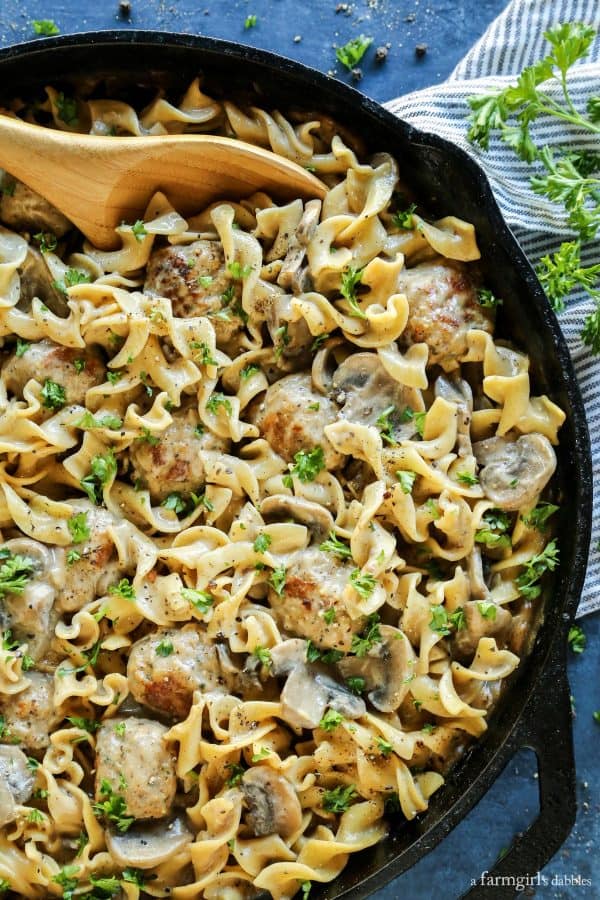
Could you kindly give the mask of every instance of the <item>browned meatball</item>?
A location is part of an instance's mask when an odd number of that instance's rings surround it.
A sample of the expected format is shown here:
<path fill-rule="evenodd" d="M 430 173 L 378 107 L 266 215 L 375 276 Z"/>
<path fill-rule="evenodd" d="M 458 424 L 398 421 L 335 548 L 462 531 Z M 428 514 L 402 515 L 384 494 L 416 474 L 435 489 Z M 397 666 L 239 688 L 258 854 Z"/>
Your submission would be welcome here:
<path fill-rule="evenodd" d="M 129 717 L 106 720 L 98 731 L 96 741 L 96 770 L 95 793 L 96 800 L 100 800 L 104 793 L 103 782 L 110 784 L 113 792 L 122 796 L 126 804 L 126 814 L 137 819 L 153 819 L 165 817 L 170 811 L 176 791 L 175 757 L 164 739 L 168 729 L 160 723 L 146 719 Z"/>
<path fill-rule="evenodd" d="M 478 303 L 476 286 L 467 268 L 459 263 L 425 263 L 401 271 L 398 282 L 398 291 L 405 293 L 410 307 L 408 323 L 400 340 L 403 344 L 425 343 L 430 347 L 429 364 L 451 365 L 467 351 L 466 334 L 470 329 L 481 329 L 491 333 L 493 329 L 493 317 Z"/>
<path fill-rule="evenodd" d="M 63 236 L 71 227 L 69 220 L 45 199 L 20 181 L 15 181 L 13 192 L 0 192 L 0 220 L 8 227 L 18 231 L 25 230 L 33 232 L 49 232 L 59 237 Z"/>
<path fill-rule="evenodd" d="M 62 583 L 58 590 L 57 607 L 61 612 L 74 612 L 104 593 L 110 584 L 119 580 L 125 572 L 119 563 L 115 547 L 108 529 L 116 524 L 116 520 L 108 510 L 93 505 L 86 500 L 72 501 L 73 516 L 85 514 L 84 524 L 89 531 L 89 537 L 84 541 L 73 546 L 80 555 L 79 559 L 67 565 Z"/>
<path fill-rule="evenodd" d="M 198 240 L 191 244 L 166 247 L 153 253 L 148 263 L 144 288 L 145 292 L 171 300 L 173 313 L 176 317 L 210 316 L 219 344 L 227 342 L 242 328 L 243 321 L 233 308 L 241 295 L 241 282 L 233 280 L 225 268 L 223 248 L 218 241 Z"/>
<path fill-rule="evenodd" d="M 130 450 L 134 478 L 139 478 L 148 488 L 154 499 L 161 500 L 173 492 L 186 493 L 197 491 L 205 483 L 205 472 L 199 451 L 214 450 L 224 453 L 228 452 L 230 442 L 215 435 L 207 429 L 198 432 L 199 420 L 197 411 L 190 407 L 173 413 L 173 421 L 161 435 L 159 443 L 154 444 L 143 441 L 134 442 Z"/>
<path fill-rule="evenodd" d="M 205 641 L 201 633 L 193 629 L 164 629 L 140 639 L 132 646 L 129 657 L 127 672 L 131 693 L 138 702 L 179 719 L 184 719 L 190 711 L 194 690 L 209 691 L 223 689 L 224 680 L 215 647 Z"/>
<path fill-rule="evenodd" d="M 288 461 L 292 461 L 295 454 L 302 450 L 309 451 L 318 446 L 323 448 L 326 467 L 331 470 L 341 465 L 344 457 L 335 450 L 324 434 L 324 428 L 335 421 L 338 416 L 338 409 L 334 402 L 313 390 L 311 376 L 304 374 L 293 374 L 282 378 L 269 387 L 262 400 L 251 412 L 251 417 L 263 436 L 275 451 Z"/>
<path fill-rule="evenodd" d="M 361 631 L 362 619 L 353 621 L 345 610 L 342 595 L 354 566 L 340 562 L 331 555 L 314 547 L 297 552 L 288 564 L 284 591 L 281 598 L 272 588 L 269 593 L 269 602 L 279 625 L 285 632 L 312 640 L 317 646 L 349 651 L 353 634 Z M 324 610 L 335 609 L 335 618 L 328 624 L 323 616 Z"/>
<path fill-rule="evenodd" d="M 52 676 L 42 673 L 31 671 L 27 675 L 31 682 L 27 689 L 19 693 L 0 696 L 0 711 L 4 719 L 5 728 L 4 740 L 17 741 L 21 747 L 33 750 L 43 749 L 49 745 L 49 735 L 63 717 L 54 711 L 54 685 Z"/>
<path fill-rule="evenodd" d="M 99 355 L 91 348 L 68 348 L 47 339 L 44 339 L 29 346 L 22 356 L 12 355 L 2 367 L 2 377 L 8 389 L 17 396 L 21 397 L 26 383 L 33 378 L 43 385 L 47 379 L 61 386 L 65 392 L 67 404 L 84 404 L 87 391 L 105 380 L 105 366 Z"/>

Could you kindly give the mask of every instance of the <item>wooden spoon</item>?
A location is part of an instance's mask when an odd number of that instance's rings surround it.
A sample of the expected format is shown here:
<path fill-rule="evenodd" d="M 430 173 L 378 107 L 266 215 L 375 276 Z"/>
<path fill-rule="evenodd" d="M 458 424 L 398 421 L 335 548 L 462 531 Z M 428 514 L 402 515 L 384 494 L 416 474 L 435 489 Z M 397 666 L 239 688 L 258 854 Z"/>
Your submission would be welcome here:
<path fill-rule="evenodd" d="M 176 210 L 184 215 L 198 211 L 217 198 L 243 199 L 259 189 L 285 200 L 301 197 L 323 197 L 327 190 L 324 184 L 299 165 L 271 152 L 235 139 L 209 135 L 178 135 L 135 137 L 108 137 L 66 132 L 25 123 L 16 118 L 0 115 L 0 166 L 55 205 L 97 247 L 110 250 L 119 244 L 114 228 L 123 222 L 132 223 L 139 219 L 153 193 L 158 190 L 164 192 Z"/>

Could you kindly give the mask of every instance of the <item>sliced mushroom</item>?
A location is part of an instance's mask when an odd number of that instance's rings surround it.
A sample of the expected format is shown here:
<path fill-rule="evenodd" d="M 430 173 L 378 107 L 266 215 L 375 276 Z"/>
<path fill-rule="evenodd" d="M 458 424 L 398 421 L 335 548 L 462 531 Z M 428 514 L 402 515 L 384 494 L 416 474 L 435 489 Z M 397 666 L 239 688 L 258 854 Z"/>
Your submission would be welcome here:
<path fill-rule="evenodd" d="M 137 825 L 124 834 L 105 831 L 107 848 L 115 862 L 121 867 L 132 866 L 142 869 L 149 869 L 167 861 L 192 841 L 193 836 L 181 818 L 177 818 L 168 824 L 164 823 L 158 823 L 150 825 Z"/>
<path fill-rule="evenodd" d="M 300 497 L 276 494 L 265 499 L 261 505 L 261 513 L 266 522 L 272 521 L 281 522 L 291 518 L 295 521 L 308 527 L 311 532 L 315 542 L 322 542 L 334 527 L 333 515 L 321 505 L 304 499 Z"/>
<path fill-rule="evenodd" d="M 287 253 L 277 280 L 279 285 L 287 290 L 294 289 L 294 293 L 299 293 L 309 288 L 305 281 L 307 269 L 303 267 L 307 246 L 314 235 L 318 224 L 321 211 L 321 200 L 311 200 L 306 203 L 303 214 L 296 230 L 290 241 Z"/>
<path fill-rule="evenodd" d="M 248 770 L 242 778 L 241 785 L 247 809 L 245 820 L 254 836 L 258 837 L 271 834 L 279 834 L 284 840 L 300 829 L 302 820 L 302 808 L 296 792 L 287 779 L 265 766 L 257 766 Z"/>
<path fill-rule="evenodd" d="M 465 627 L 457 632 L 452 641 L 456 657 L 469 660 L 476 653 L 479 641 L 483 637 L 492 637 L 505 639 L 508 635 L 511 626 L 512 618 L 510 612 L 500 606 L 496 606 L 493 616 L 483 616 L 476 600 L 470 600 L 465 603 L 463 608 L 465 616 Z"/>
<path fill-rule="evenodd" d="M 28 644 L 28 653 L 36 662 L 44 655 L 51 641 L 57 616 L 53 609 L 57 586 L 64 575 L 62 561 L 62 552 L 29 538 L 16 538 L 6 542 L 2 547 L 12 554 L 25 557 L 33 561 L 33 574 L 21 594 L 9 594 L 3 601 L 2 617 L 18 639 Z"/>
<path fill-rule="evenodd" d="M 391 626 L 381 624 L 380 629 L 382 641 L 376 644 L 364 658 L 346 657 L 337 664 L 344 677 L 359 676 L 364 678 L 366 687 L 369 691 L 368 698 L 377 709 L 383 712 L 393 712 L 400 706 L 409 689 L 410 681 L 414 675 L 415 655 L 409 640 L 403 632 Z"/>
<path fill-rule="evenodd" d="M 49 232 L 58 237 L 62 237 L 72 226 L 69 220 L 45 199 L 20 181 L 14 180 L 14 190 L 10 193 L 0 192 L 0 219 L 5 225 L 18 231 Z"/>
<path fill-rule="evenodd" d="M 65 318 L 70 314 L 65 295 L 54 286 L 54 282 L 41 253 L 30 245 L 25 261 L 20 269 L 21 284 L 20 289 L 19 309 L 30 310 L 32 298 L 36 297 L 44 303 L 55 315 Z"/>
<path fill-rule="evenodd" d="M 470 385 L 463 379 L 455 378 L 445 375 L 440 375 L 436 380 L 434 388 L 434 395 L 457 405 L 459 414 L 457 423 L 458 437 L 458 452 L 460 457 L 472 456 L 472 446 L 470 436 L 470 429 L 473 407 L 473 395 Z"/>
<path fill-rule="evenodd" d="M 293 316 L 291 303 L 292 297 L 286 293 L 275 296 L 267 315 L 267 324 L 273 345 L 281 348 L 281 355 L 287 359 L 296 359 L 307 354 L 311 346 L 313 339 L 305 320 L 301 318 L 296 321 L 292 321 Z"/>
<path fill-rule="evenodd" d="M 397 382 L 388 374 L 376 353 L 353 353 L 339 366 L 333 376 L 332 393 L 337 402 L 343 405 L 341 412 L 342 417 L 354 422 L 373 426 L 384 411 L 389 411 L 389 420 L 392 425 L 395 439 L 408 438 L 416 432 L 412 421 L 402 424 L 402 413 L 406 407 L 418 412 L 424 408 L 420 392 Z"/>
<path fill-rule="evenodd" d="M 539 433 L 521 435 L 515 442 L 503 437 L 494 437 L 476 443 L 473 447 L 473 452 L 482 468 L 479 475 L 481 485 L 486 496 L 498 507 L 505 510 L 517 510 L 532 504 L 545 487 L 556 469 L 556 455 L 548 439 Z"/>
<path fill-rule="evenodd" d="M 300 639 L 290 639 L 271 649 L 272 671 L 277 677 L 288 676 L 281 693 L 281 701 L 285 720 L 294 727 L 312 729 L 317 727 L 328 707 L 336 710 L 349 719 L 359 718 L 366 713 L 366 707 L 362 699 L 353 695 L 346 687 L 335 680 L 324 666 L 306 663 L 306 642 Z"/>
<path fill-rule="evenodd" d="M 31 796 L 35 777 L 27 766 L 27 758 L 23 751 L 13 746 L 1 745 L 0 750 L 0 825 L 6 824 L 15 819 L 15 808 L 16 804 L 22 805 L 28 801 Z"/>
<path fill-rule="evenodd" d="M 489 596 L 489 589 L 485 581 L 481 552 L 479 546 L 474 546 L 472 551 L 467 557 L 467 571 L 469 580 L 470 594 L 472 598 L 482 600 Z"/>

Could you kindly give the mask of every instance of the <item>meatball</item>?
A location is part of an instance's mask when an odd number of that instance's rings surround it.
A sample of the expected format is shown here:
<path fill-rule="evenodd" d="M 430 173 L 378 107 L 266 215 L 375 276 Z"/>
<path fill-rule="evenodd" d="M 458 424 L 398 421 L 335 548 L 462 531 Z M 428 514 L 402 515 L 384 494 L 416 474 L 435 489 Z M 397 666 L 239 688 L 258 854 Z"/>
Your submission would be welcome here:
<path fill-rule="evenodd" d="M 74 546 L 81 558 L 67 566 L 57 597 L 57 608 L 62 612 L 74 612 L 93 600 L 99 595 L 104 594 L 109 584 L 117 581 L 124 573 L 124 569 L 119 563 L 115 547 L 108 528 L 116 524 L 113 516 L 108 510 L 94 506 L 86 500 L 72 501 L 73 516 L 85 513 L 85 524 L 89 532 L 89 538 Z"/>
<path fill-rule="evenodd" d="M 173 313 L 177 317 L 209 316 L 215 329 L 218 344 L 225 343 L 241 330 L 244 321 L 233 309 L 241 294 L 241 282 L 233 280 L 225 268 L 223 248 L 218 241 L 199 240 L 187 245 L 171 246 L 157 250 L 151 256 L 147 266 L 144 292 L 171 300 Z"/>
<path fill-rule="evenodd" d="M 56 713 L 54 706 L 54 685 L 52 676 L 37 672 L 31 672 L 27 675 L 31 682 L 27 689 L 16 694 L 0 696 L 0 712 L 4 718 L 4 739 L 10 741 L 18 741 L 19 746 L 31 750 L 38 750 L 47 747 L 49 743 L 49 735 L 63 717 Z"/>
<path fill-rule="evenodd" d="M 260 403 L 255 405 L 250 414 L 253 422 L 274 450 L 288 461 L 292 461 L 295 454 L 302 450 L 309 451 L 320 445 L 323 449 L 326 467 L 331 470 L 341 465 L 344 457 L 334 449 L 324 433 L 324 428 L 335 421 L 338 416 L 338 409 L 334 402 L 313 390 L 311 376 L 306 374 L 293 374 L 282 378 L 269 387 Z"/>
<path fill-rule="evenodd" d="M 49 232 L 59 237 L 63 236 L 72 226 L 68 219 L 46 200 L 23 183 L 15 179 L 14 184 L 14 190 L 10 193 L 0 191 L 0 220 L 8 227 L 17 231 L 44 232 Z"/>
<path fill-rule="evenodd" d="M 126 717 L 115 719 L 105 720 L 96 735 L 96 770 L 95 793 L 96 800 L 100 800 L 105 793 L 106 781 L 111 787 L 113 792 L 122 796 L 126 804 L 126 815 L 139 819 L 155 819 L 165 817 L 170 811 L 176 793 L 176 779 L 175 758 L 165 741 L 167 727 L 157 722 L 141 718 Z"/>
<path fill-rule="evenodd" d="M 361 620 L 353 621 L 345 610 L 342 596 L 354 566 L 338 562 L 332 555 L 313 547 L 294 553 L 286 570 L 285 588 L 281 598 L 272 588 L 269 593 L 269 601 L 278 624 L 283 631 L 309 639 L 320 647 L 349 651 L 353 634 L 361 631 Z M 322 613 L 331 608 L 335 609 L 335 618 L 328 624 Z"/>
<path fill-rule="evenodd" d="M 191 707 L 194 690 L 210 691 L 222 689 L 224 682 L 215 646 L 205 642 L 203 635 L 195 629 L 163 629 L 141 639 L 132 646 L 129 656 L 127 671 L 130 689 L 134 698 L 140 703 L 181 720 L 187 716 Z M 169 654 L 163 656 L 158 650 L 162 647 L 173 648 Z"/>
<path fill-rule="evenodd" d="M 33 378 L 43 385 L 46 380 L 51 380 L 64 388 L 67 404 L 84 404 L 87 391 L 91 388 L 102 383 L 105 378 L 105 366 L 99 355 L 92 349 L 68 348 L 47 339 L 31 344 L 21 357 L 14 354 L 2 366 L 2 376 L 8 390 L 20 398 L 26 383 Z"/>
<path fill-rule="evenodd" d="M 457 263 L 424 263 L 402 271 L 399 276 L 397 290 L 406 294 L 410 309 L 408 322 L 400 341 L 406 345 L 424 342 L 429 346 L 429 364 L 438 364 L 451 367 L 467 350 L 466 335 L 470 329 L 481 329 L 491 333 L 493 329 L 493 319 L 490 313 L 479 304 L 475 284 L 467 268 Z"/>
<path fill-rule="evenodd" d="M 133 467 L 133 477 L 138 478 L 146 485 L 155 500 L 162 500 L 173 492 L 187 493 L 198 490 L 205 482 L 204 468 L 199 451 L 214 450 L 226 454 L 230 445 L 229 441 L 216 436 L 208 430 L 198 433 L 199 419 L 197 411 L 191 407 L 187 409 L 174 412 L 172 422 L 161 436 L 159 443 L 154 444 L 143 441 L 134 442 L 130 450 L 130 456 Z"/>

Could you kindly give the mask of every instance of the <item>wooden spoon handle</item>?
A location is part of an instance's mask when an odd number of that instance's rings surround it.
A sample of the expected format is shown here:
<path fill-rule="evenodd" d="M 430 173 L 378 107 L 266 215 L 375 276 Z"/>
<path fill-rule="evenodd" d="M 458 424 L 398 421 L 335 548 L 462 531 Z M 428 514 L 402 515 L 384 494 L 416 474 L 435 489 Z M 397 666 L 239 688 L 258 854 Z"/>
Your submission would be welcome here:
<path fill-rule="evenodd" d="M 155 190 L 162 190 L 176 209 L 184 215 L 198 211 L 217 198 L 241 199 L 260 189 L 285 200 L 297 197 L 323 197 L 327 189 L 323 183 L 297 164 L 262 148 L 231 138 L 209 135 L 178 135 L 135 137 L 110 137 L 74 134 L 29 124 L 14 118 L 0 116 L 0 165 L 56 206 L 96 245 L 106 247 L 115 245 L 114 228 L 123 221 L 138 219 Z"/>

